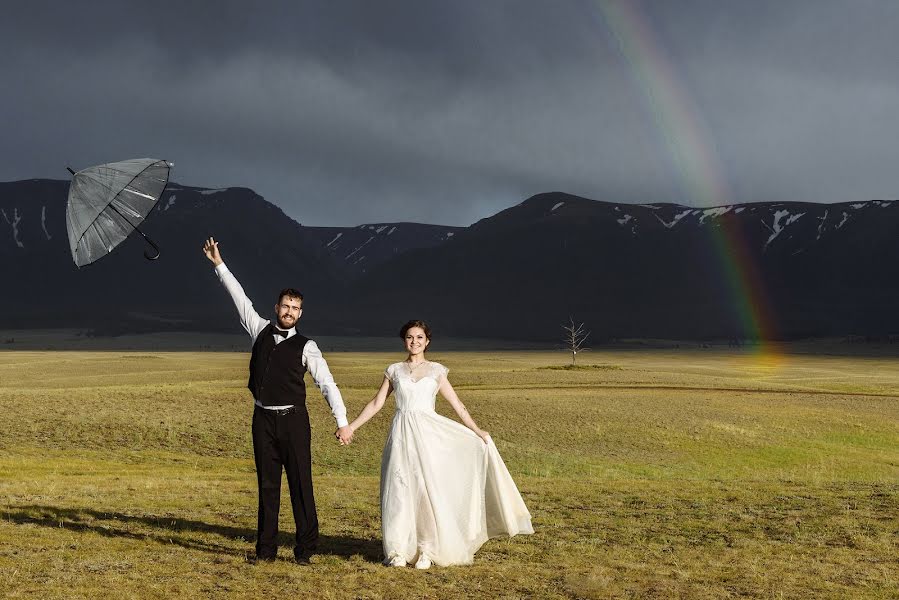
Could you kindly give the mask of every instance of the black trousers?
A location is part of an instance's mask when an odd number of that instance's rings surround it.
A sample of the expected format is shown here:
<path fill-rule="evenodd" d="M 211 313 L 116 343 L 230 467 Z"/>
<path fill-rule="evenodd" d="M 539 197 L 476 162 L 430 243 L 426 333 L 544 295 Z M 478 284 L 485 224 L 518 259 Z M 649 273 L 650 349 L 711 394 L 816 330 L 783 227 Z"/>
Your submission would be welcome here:
<path fill-rule="evenodd" d="M 314 499 L 311 469 L 311 440 L 308 414 L 304 406 L 297 406 L 294 413 L 279 415 L 256 406 L 253 414 L 252 433 L 259 497 L 256 553 L 258 558 L 272 558 L 276 556 L 282 467 L 286 472 L 296 529 L 295 556 L 307 556 L 315 550 L 319 535 L 319 527 Z"/>

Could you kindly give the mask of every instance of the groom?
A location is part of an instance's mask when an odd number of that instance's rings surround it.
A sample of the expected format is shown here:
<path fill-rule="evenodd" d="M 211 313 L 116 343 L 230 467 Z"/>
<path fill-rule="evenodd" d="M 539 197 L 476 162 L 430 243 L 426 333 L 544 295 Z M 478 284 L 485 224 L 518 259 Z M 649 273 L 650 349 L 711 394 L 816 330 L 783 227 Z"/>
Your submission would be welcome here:
<path fill-rule="evenodd" d="M 338 426 L 336 434 L 341 443 L 348 443 L 353 433 L 347 425 L 346 411 L 340 392 L 316 343 L 297 332 L 296 324 L 302 313 L 302 294 L 293 288 L 283 289 L 274 308 L 277 319 L 277 326 L 258 314 L 239 283 L 224 264 L 216 241 L 210 237 L 204 244 L 204 253 L 215 267 L 215 272 L 235 303 L 241 324 L 253 340 L 248 387 L 252 393 L 255 405 L 252 423 L 252 435 L 259 496 L 256 553 L 256 560 L 272 561 L 276 556 L 282 466 L 286 472 L 296 529 L 295 561 L 306 565 L 317 546 L 319 530 L 311 477 L 310 424 L 305 404 L 306 394 L 304 376 L 307 369 L 328 403 Z"/>

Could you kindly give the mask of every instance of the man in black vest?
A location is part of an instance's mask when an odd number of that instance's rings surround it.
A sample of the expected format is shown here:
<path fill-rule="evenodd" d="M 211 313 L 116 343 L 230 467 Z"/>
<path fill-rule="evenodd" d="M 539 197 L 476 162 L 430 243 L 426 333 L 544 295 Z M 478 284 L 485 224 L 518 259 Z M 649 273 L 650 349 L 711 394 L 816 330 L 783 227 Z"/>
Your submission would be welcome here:
<path fill-rule="evenodd" d="M 259 495 L 256 558 L 260 560 L 274 560 L 277 553 L 277 538 L 282 466 L 286 473 L 296 527 L 295 561 L 302 564 L 308 562 L 317 545 L 319 530 L 312 485 L 310 426 L 305 404 L 306 393 L 304 375 L 308 371 L 326 399 L 338 426 L 336 434 L 342 444 L 349 443 L 353 434 L 347 425 L 346 410 L 339 390 L 317 345 L 296 331 L 296 324 L 302 313 L 302 294 L 293 288 L 282 289 L 275 307 L 277 326 L 258 314 L 239 283 L 223 262 L 216 241 L 210 237 L 204 245 L 204 254 L 215 266 L 215 272 L 231 296 L 239 313 L 241 324 L 253 340 L 248 387 L 252 393 L 255 405 L 252 426 L 252 434 Z"/>

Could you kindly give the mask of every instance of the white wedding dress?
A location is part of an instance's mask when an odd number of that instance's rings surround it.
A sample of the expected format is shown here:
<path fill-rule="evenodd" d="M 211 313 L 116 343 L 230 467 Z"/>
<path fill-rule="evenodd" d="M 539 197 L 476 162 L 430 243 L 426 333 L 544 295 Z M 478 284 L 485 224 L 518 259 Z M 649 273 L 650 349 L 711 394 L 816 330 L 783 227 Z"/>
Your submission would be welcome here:
<path fill-rule="evenodd" d="M 395 390 L 396 410 L 383 453 L 380 492 L 384 554 L 388 563 L 397 557 L 413 563 L 422 551 L 435 564 L 442 566 L 472 563 L 474 554 L 487 539 L 495 536 L 533 533 L 531 516 L 492 439 L 487 443 L 464 425 L 435 413 L 435 404 L 439 383 L 449 370 L 437 363 L 429 362 L 412 370 L 407 362 L 391 364 L 385 372 Z"/>

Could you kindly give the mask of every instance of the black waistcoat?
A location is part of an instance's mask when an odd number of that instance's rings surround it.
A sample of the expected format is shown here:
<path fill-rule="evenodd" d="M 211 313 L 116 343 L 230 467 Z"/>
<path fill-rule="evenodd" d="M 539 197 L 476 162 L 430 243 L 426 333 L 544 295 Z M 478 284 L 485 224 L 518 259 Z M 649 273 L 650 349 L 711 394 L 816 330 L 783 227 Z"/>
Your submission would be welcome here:
<path fill-rule="evenodd" d="M 308 338 L 298 334 L 275 344 L 271 323 L 260 332 L 253 346 L 249 370 L 248 388 L 252 392 L 254 399 L 264 406 L 304 405 L 306 394 L 304 379 L 306 370 L 302 361 L 302 353 Z"/>

